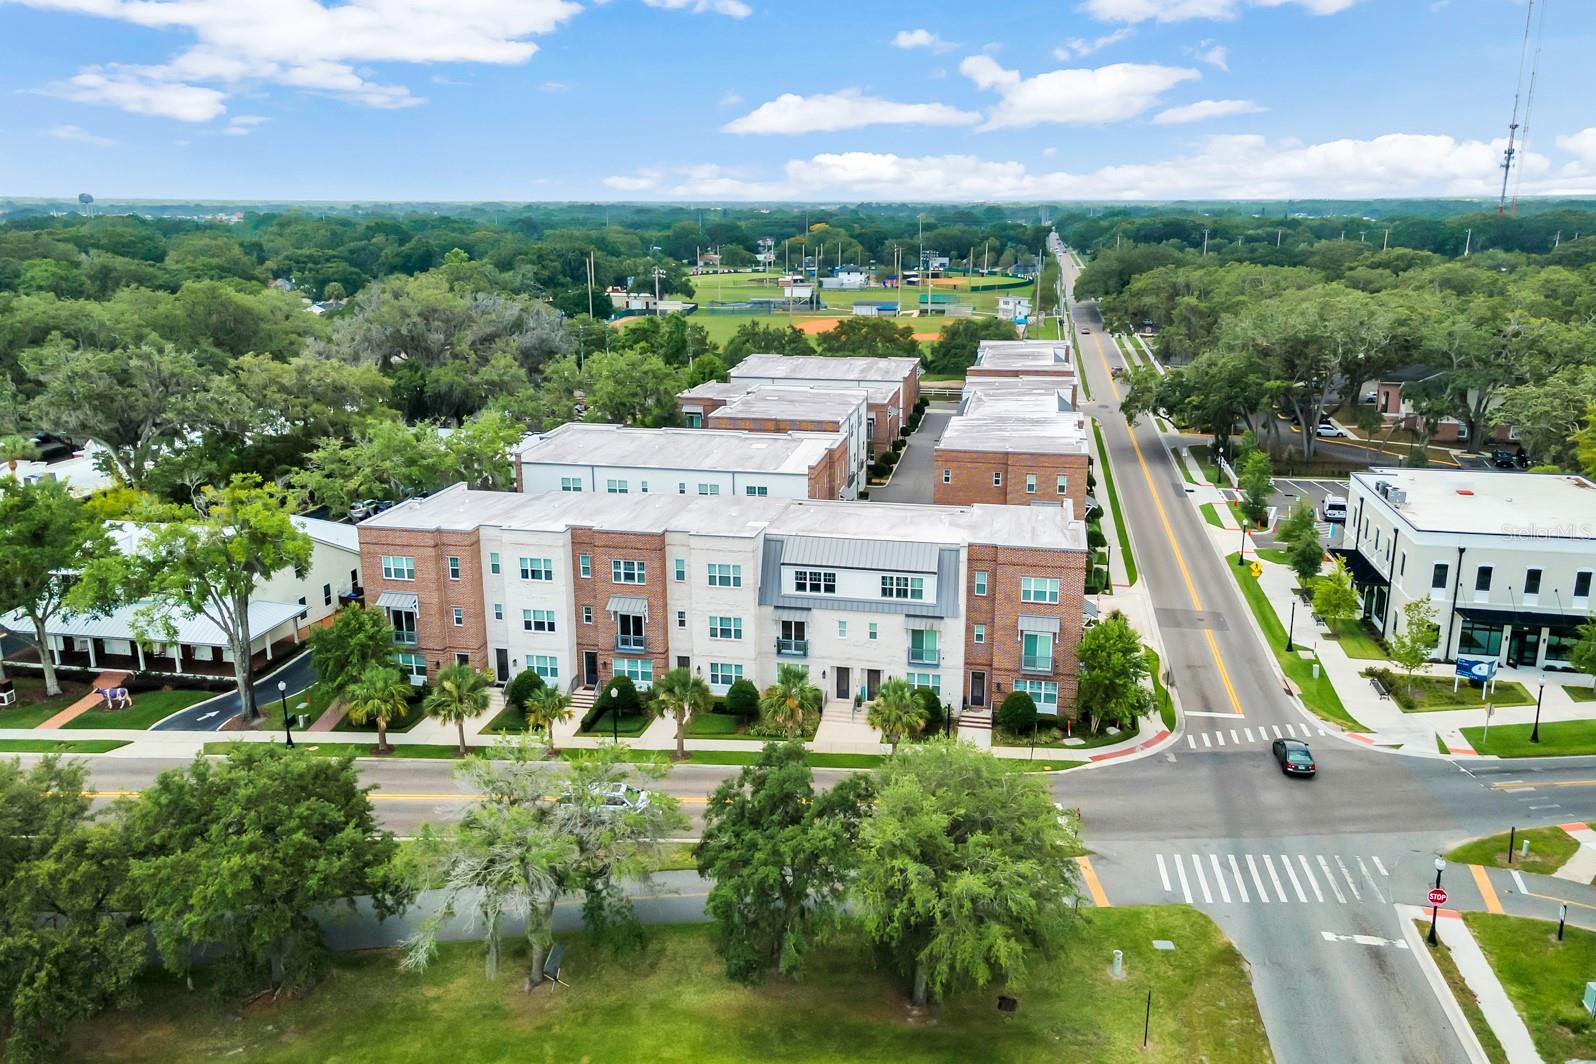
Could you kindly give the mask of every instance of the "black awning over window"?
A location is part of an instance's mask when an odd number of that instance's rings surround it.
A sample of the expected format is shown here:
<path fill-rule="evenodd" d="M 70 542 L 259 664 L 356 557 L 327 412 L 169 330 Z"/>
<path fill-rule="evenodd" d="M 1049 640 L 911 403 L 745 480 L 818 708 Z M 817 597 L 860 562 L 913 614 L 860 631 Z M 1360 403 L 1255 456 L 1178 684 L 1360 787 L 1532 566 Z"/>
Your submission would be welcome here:
<path fill-rule="evenodd" d="M 1331 548 L 1331 553 L 1344 559 L 1348 569 L 1352 575 L 1354 583 L 1360 586 L 1389 586 L 1390 582 L 1365 556 L 1355 549 Z"/>
<path fill-rule="evenodd" d="M 1494 626 L 1512 625 L 1516 628 L 1527 628 L 1538 629 L 1544 627 L 1556 629 L 1577 627 L 1589 618 L 1576 614 L 1556 613 L 1528 610 L 1517 610 L 1466 605 L 1459 605 L 1457 612 L 1467 619 L 1481 625 Z"/>

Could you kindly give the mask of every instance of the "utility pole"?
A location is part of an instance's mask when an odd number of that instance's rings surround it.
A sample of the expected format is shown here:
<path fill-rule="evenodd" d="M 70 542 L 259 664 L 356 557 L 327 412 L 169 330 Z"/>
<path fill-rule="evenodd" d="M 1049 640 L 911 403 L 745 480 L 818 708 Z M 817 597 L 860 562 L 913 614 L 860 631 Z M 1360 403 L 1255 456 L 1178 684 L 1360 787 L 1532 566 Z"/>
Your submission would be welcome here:
<path fill-rule="evenodd" d="M 1283 229 L 1277 229 L 1277 249 L 1281 248 L 1281 242 L 1283 235 Z"/>
<path fill-rule="evenodd" d="M 1469 228 L 1466 232 L 1466 238 L 1465 247 L 1463 255 L 1464 258 L 1468 257 L 1470 253 L 1472 232 L 1472 228 Z"/>
<path fill-rule="evenodd" d="M 1390 228 L 1384 229 L 1384 235 L 1382 243 L 1382 251 L 1388 250 Z"/>
<path fill-rule="evenodd" d="M 1205 227 L 1203 237 L 1203 245 L 1202 254 L 1204 257 L 1208 254 L 1209 229 Z"/>

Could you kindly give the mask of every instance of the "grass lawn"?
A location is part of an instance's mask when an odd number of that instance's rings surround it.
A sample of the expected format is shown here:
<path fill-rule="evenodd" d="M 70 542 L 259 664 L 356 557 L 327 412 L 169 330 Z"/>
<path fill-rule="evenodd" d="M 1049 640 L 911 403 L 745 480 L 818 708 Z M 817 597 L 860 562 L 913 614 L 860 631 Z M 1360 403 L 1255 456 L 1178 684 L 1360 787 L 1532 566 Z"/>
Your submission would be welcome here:
<path fill-rule="evenodd" d="M 1559 828 L 1553 827 L 1518 829 L 1514 838 L 1514 859 L 1510 865 L 1507 860 L 1509 834 L 1505 832 L 1465 843 L 1445 855 L 1448 861 L 1550 875 L 1559 869 L 1579 848 L 1579 842 Z M 1519 856 L 1518 849 L 1526 839 L 1530 842 L 1530 855 L 1526 858 Z"/>
<path fill-rule="evenodd" d="M 143 982 L 140 1004 L 79 1025 L 67 1054 L 72 1060 L 141 1062 L 224 1059 L 242 1064 L 370 1060 L 394 1064 L 419 1064 L 445 1058 L 472 1062 L 555 1061 L 827 1062 L 1020 1060 L 1265 1061 L 1272 1059 L 1243 960 L 1211 920 L 1188 907 L 1095 909 L 1084 916 L 1059 957 L 1035 961 L 1024 985 L 1006 988 L 1020 999 L 1019 1012 L 1007 1017 L 993 1007 L 997 987 L 960 994 L 921 1014 L 908 1009 L 902 979 L 876 969 L 870 947 L 852 930 L 810 958 L 803 979 L 746 987 L 727 980 L 707 926 L 654 927 L 643 950 L 614 956 L 578 935 L 566 936 L 566 986 L 525 994 L 517 970 L 525 948 L 511 937 L 497 982 L 484 979 L 479 943 L 448 943 L 425 973 L 402 973 L 393 950 L 339 955 L 324 983 L 308 996 L 246 1010 L 243 1015 L 155 975 Z M 1113 948 L 1125 949 L 1126 979 L 1111 980 L 1106 959 Z M 1140 1049 L 1147 990 L 1154 990 L 1150 1048 Z M 1174 940 L 1176 951 L 1154 951 L 1154 938 Z"/>
<path fill-rule="evenodd" d="M 1163 726 L 1167 730 L 1174 731 L 1176 723 L 1176 716 L 1172 698 L 1164 685 L 1159 655 L 1151 648 L 1143 646 L 1152 679 L 1155 699 Z"/>
<path fill-rule="evenodd" d="M 409 708 L 404 716 L 389 722 L 386 729 L 390 734 L 403 733 L 410 731 L 428 715 L 423 711 L 419 699 L 410 702 Z M 332 729 L 337 732 L 355 733 L 375 735 L 377 731 L 376 723 L 372 721 L 359 725 L 353 724 L 345 714 Z"/>
<path fill-rule="evenodd" d="M 1305 658 L 1298 653 L 1285 651 L 1285 629 L 1249 568 L 1237 564 L 1237 555 L 1233 553 L 1226 557 L 1226 567 L 1236 581 L 1261 628 L 1268 644 L 1285 674 L 1298 687 L 1304 705 L 1318 716 L 1354 730 L 1363 731 L 1364 727 L 1347 712 L 1328 677 L 1322 669 L 1318 678 L 1312 676 L 1312 659 Z"/>
<path fill-rule="evenodd" d="M 1213 503 L 1202 503 L 1199 507 L 1201 513 L 1205 521 L 1212 526 L 1223 529 L 1225 526 L 1222 520 L 1219 516 Z"/>
<path fill-rule="evenodd" d="M 620 717 L 617 722 L 610 714 L 604 714 L 590 731 L 579 730 L 577 734 L 582 736 L 635 738 L 641 735 L 651 721 L 650 717 L 642 714 Z"/>
<path fill-rule="evenodd" d="M 1563 690 L 1574 702 L 1585 702 L 1596 701 L 1596 689 L 1589 686 L 1580 686 L 1564 685 Z"/>
<path fill-rule="evenodd" d="M 41 753 L 94 754 L 105 753 L 129 745 L 129 741 L 117 740 L 32 740 L 23 739 L 19 740 L 0 740 L 0 753 Z"/>
<path fill-rule="evenodd" d="M 1596 933 L 1569 925 L 1563 943 L 1556 942 L 1556 926 L 1553 922 L 1501 915 L 1469 912 L 1462 915 L 1526 1025 L 1543 1059 L 1550 1061 L 1596 1058 L 1596 1025 L 1580 1004 L 1585 984 L 1596 967 Z"/>
<path fill-rule="evenodd" d="M 1254 553 L 1261 560 L 1276 564 L 1289 565 L 1289 557 L 1286 551 L 1278 548 L 1257 548 Z"/>
<path fill-rule="evenodd" d="M 1184 480 L 1188 483 L 1193 484 L 1198 484 L 1190 469 L 1190 465 L 1180 453 L 1178 449 L 1171 449 L 1171 458 L 1181 473 Z"/>
<path fill-rule="evenodd" d="M 1484 726 L 1462 728 L 1464 736 L 1478 753 L 1507 757 L 1570 756 L 1596 753 L 1596 719 L 1558 722 L 1542 722 L 1539 731 L 1540 743 L 1530 743 L 1532 724 L 1492 725 L 1487 742 Z"/>
<path fill-rule="evenodd" d="M 135 692 L 132 697 L 132 705 L 126 709 L 110 710 L 90 709 L 66 724 L 67 729 L 104 729 L 109 728 L 146 729 L 174 713 L 218 696 L 219 692 L 206 690 L 180 690 Z"/>
<path fill-rule="evenodd" d="M 1387 655 L 1368 626 L 1359 619 L 1353 619 L 1336 621 L 1331 627 L 1332 635 L 1348 658 L 1370 660 L 1387 660 Z"/>
<path fill-rule="evenodd" d="M 1137 569 L 1116 489 L 1111 463 L 1102 435 L 1100 425 L 1094 420 L 1092 424 L 1098 452 L 1101 478 L 1106 488 L 1114 521 L 1122 559 L 1127 575 L 1127 584 L 1134 585 L 1137 579 Z"/>
<path fill-rule="evenodd" d="M 1484 697 L 1467 683 L 1460 683 L 1455 694 L 1452 689 L 1454 681 L 1450 678 L 1417 676 L 1410 681 L 1406 676 L 1398 674 L 1389 686 L 1393 698 L 1404 712 L 1430 712 L 1466 709 L 1482 709 L 1488 702 L 1500 707 L 1533 705 L 1535 700 L 1521 684 L 1513 681 L 1498 682 L 1493 693 Z"/>
<path fill-rule="evenodd" d="M 1081 725 L 1077 722 L 1079 728 L 1074 737 L 1083 740 L 1079 743 L 1065 744 L 1063 728 L 1042 727 L 1035 745 L 1039 749 L 1052 749 L 1068 751 L 1079 751 L 1117 744 L 1139 736 L 1139 722 L 1121 730 L 1116 736 L 1106 733 L 1092 734 L 1089 726 Z M 1031 733 L 1015 734 L 1000 730 L 994 734 L 993 745 L 1014 748 L 1031 748 Z"/>
<path fill-rule="evenodd" d="M 1454 997 L 1485 1052 L 1490 1064 L 1507 1064 L 1508 1058 L 1486 1019 L 1475 995 L 1469 988 L 1457 966 L 1449 948 L 1444 943 L 1430 949 L 1430 956 L 1436 963 Z M 1422 933 L 1428 934 L 1428 921 L 1414 920 L 1415 924 Z"/>
<path fill-rule="evenodd" d="M 743 722 L 741 718 L 723 713 L 698 714 L 688 722 L 685 733 L 688 738 L 749 740 L 763 742 L 767 740 L 738 731 Z"/>
<path fill-rule="evenodd" d="M 0 728 L 34 728 L 67 707 L 89 692 L 89 684 L 66 680 L 60 680 L 62 695 L 45 697 L 42 676 L 20 675 L 13 669 L 8 675 L 13 682 L 19 700 L 11 706 L 0 708 Z"/>

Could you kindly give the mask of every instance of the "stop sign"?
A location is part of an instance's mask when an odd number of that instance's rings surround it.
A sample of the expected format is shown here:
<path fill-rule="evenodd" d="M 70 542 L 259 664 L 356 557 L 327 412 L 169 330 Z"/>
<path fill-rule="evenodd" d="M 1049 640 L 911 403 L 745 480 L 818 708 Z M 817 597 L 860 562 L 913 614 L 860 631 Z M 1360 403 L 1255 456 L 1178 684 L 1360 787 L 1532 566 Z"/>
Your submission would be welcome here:
<path fill-rule="evenodd" d="M 1444 905 L 1448 899 L 1448 894 L 1444 888 L 1437 887 L 1429 890 L 1427 894 L 1427 900 L 1430 905 L 1438 907 Z"/>

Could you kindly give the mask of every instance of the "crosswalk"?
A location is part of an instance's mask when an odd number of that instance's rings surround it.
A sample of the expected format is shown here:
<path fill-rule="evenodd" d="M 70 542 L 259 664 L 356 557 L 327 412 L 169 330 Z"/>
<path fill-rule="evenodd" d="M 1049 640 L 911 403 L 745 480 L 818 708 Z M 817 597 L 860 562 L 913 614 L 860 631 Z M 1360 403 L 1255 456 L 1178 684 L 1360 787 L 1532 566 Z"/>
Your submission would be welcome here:
<path fill-rule="evenodd" d="M 1157 853 L 1155 857 L 1159 879 L 1166 895 L 1186 903 L 1221 904 L 1346 904 L 1366 900 L 1389 901 L 1389 872 L 1379 857 L 1345 856 L 1336 854 L 1244 853 L 1171 854 Z"/>
<path fill-rule="evenodd" d="M 1213 750 L 1259 743 L 1269 743 L 1276 739 L 1293 739 L 1306 740 L 1314 736 L 1328 736 L 1328 731 L 1323 728 L 1313 728 L 1306 724 L 1288 724 L 1281 725 L 1260 725 L 1226 729 L 1222 728 L 1193 731 L 1186 736 L 1188 748 L 1194 750 Z"/>

